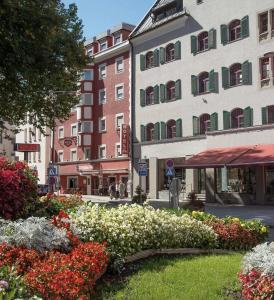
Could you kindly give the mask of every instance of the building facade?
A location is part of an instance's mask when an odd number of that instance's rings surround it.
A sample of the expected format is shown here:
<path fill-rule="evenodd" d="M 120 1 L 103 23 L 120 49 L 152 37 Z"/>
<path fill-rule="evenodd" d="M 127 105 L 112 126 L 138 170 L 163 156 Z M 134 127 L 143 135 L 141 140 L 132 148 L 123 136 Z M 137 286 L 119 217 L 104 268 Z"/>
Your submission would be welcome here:
<path fill-rule="evenodd" d="M 130 177 L 129 127 L 130 119 L 129 113 L 130 101 L 130 46 L 128 37 L 135 26 L 123 23 L 86 42 L 85 49 L 92 62 L 82 72 L 81 89 L 81 101 L 72 113 L 70 118 L 63 122 L 57 122 L 54 141 L 55 159 L 59 166 L 60 188 L 62 193 L 79 192 L 90 195 L 107 195 L 110 184 L 118 184 L 120 180 L 127 184 Z"/>
<path fill-rule="evenodd" d="M 37 128 L 31 124 L 31 119 L 27 124 L 21 127 L 19 133 L 17 133 L 15 137 L 16 145 L 16 153 L 15 151 L 16 160 L 22 161 L 26 161 L 31 169 L 38 173 L 37 174 L 39 180 L 38 183 L 40 185 L 48 185 L 48 169 L 51 158 L 50 156 L 51 142 L 50 132 L 47 128 L 46 135 L 43 135 L 41 131 Z"/>
<path fill-rule="evenodd" d="M 6 127 L 1 130 L 0 131 L 0 156 L 4 156 L 11 160 L 14 160 L 15 158 L 14 144 L 15 140 L 15 136 L 10 125 L 6 124 L 3 125 Z"/>
<path fill-rule="evenodd" d="M 259 1 L 245 0 L 241 1 L 211 0 L 158 0 L 131 34 L 130 39 L 133 46 L 133 71 L 132 78 L 134 89 L 132 103 L 132 121 L 134 132 L 133 178 L 135 187 L 140 183 L 152 198 L 168 198 L 168 177 L 165 176 L 166 160 L 173 159 L 175 166 L 175 176 L 186 182 L 186 192 L 206 193 L 207 201 L 246 203 L 273 203 L 274 195 L 274 152 L 269 150 L 274 144 L 274 6 L 271 0 Z M 148 161 L 149 174 L 146 178 L 138 176 L 138 161 Z M 254 159 L 248 161 L 245 156 L 251 151 L 256 152 L 250 155 Z M 221 163 L 215 163 L 222 157 Z M 255 146 L 260 145 L 260 149 Z"/>

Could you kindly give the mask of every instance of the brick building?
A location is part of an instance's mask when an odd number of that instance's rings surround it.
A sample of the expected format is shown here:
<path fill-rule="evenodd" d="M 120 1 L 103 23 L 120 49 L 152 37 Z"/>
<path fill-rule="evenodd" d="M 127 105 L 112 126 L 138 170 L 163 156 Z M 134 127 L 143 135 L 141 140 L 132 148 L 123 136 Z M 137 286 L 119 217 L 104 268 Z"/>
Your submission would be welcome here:
<path fill-rule="evenodd" d="M 90 195 L 107 194 L 109 185 L 113 182 L 117 183 L 121 180 L 127 183 L 130 175 L 129 132 L 130 116 L 129 118 L 130 104 L 130 46 L 128 37 L 135 26 L 123 23 L 86 42 L 86 51 L 92 62 L 83 71 L 81 81 L 81 101 L 72 113 L 70 118 L 63 122 L 57 122 L 54 141 L 55 159 L 59 166 L 59 180 L 61 193 L 69 193 L 77 191 Z M 124 134 L 121 131 L 122 125 Z"/>

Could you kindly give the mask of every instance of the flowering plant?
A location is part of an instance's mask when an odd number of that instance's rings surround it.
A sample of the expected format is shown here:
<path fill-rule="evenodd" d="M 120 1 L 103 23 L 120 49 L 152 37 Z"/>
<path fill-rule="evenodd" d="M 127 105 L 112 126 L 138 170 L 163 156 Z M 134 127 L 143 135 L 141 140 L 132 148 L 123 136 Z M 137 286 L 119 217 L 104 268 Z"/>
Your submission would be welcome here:
<path fill-rule="evenodd" d="M 161 210 L 156 210 L 150 206 L 132 205 L 122 205 L 117 208 L 108 209 L 98 205 L 87 206 L 82 207 L 77 213 L 70 215 L 79 231 L 79 237 L 86 241 L 106 242 L 109 250 L 113 259 L 127 256 L 146 249 L 181 248 L 209 248 L 217 246 L 217 237 L 213 230 L 208 226 L 186 215 L 180 216 Z"/>
<path fill-rule="evenodd" d="M 242 284 L 242 292 L 243 298 L 247 300 L 256 299 L 260 300 L 263 299 L 274 299 L 274 244 L 269 244 L 265 243 L 257 246 L 250 252 L 244 257 L 243 263 L 243 267 L 242 271 L 239 275 L 239 278 Z"/>
<path fill-rule="evenodd" d="M 8 160 L 4 157 L 0 157 L 0 217 L 7 219 L 15 219 L 26 216 L 29 210 L 34 203 L 36 199 L 37 195 L 37 178 L 25 163 L 16 161 L 17 162 L 12 162 Z"/>

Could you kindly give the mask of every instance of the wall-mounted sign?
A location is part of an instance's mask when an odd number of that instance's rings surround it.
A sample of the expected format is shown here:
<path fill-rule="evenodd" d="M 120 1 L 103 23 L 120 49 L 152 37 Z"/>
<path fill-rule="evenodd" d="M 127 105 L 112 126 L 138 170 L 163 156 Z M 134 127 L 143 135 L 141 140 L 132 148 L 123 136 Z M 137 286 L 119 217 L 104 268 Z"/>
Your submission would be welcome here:
<path fill-rule="evenodd" d="M 63 141 L 65 146 L 68 147 L 72 146 L 74 142 L 75 145 L 77 145 L 77 137 L 68 137 L 63 139 L 65 140 Z"/>
<path fill-rule="evenodd" d="M 129 153 L 129 125 L 125 124 L 122 124 L 121 131 L 121 154 L 124 155 L 128 155 Z"/>
<path fill-rule="evenodd" d="M 40 145 L 38 144 L 23 144 L 17 143 L 16 146 L 16 151 L 21 152 L 39 152 L 40 150 Z"/>

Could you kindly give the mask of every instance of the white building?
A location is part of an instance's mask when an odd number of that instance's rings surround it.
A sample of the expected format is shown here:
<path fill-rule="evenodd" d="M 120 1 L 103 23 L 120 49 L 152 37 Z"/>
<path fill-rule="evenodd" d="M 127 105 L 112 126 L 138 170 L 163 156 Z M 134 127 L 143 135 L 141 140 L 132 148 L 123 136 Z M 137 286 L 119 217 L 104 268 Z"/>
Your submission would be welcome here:
<path fill-rule="evenodd" d="M 27 125 L 23 126 L 18 134 L 16 134 L 16 145 L 20 144 L 23 151 L 16 151 L 16 159 L 20 161 L 26 161 L 32 169 L 37 171 L 37 173 L 39 180 L 38 184 L 48 184 L 48 178 L 47 173 L 50 160 L 50 155 L 51 147 L 49 131 L 48 131 L 46 136 L 43 135 L 39 129 L 28 123 Z M 30 152 L 22 152 L 26 149 L 29 150 L 29 149 L 33 150 Z M 34 150 L 30 149 L 33 147 Z"/>
<path fill-rule="evenodd" d="M 274 146 L 263 146 L 274 142 L 274 0 L 255 1 L 251 0 L 158 0 L 130 36 L 133 47 L 133 73 L 132 77 L 134 89 L 133 99 L 134 151 L 134 186 L 142 182 L 142 187 L 146 189 L 151 198 L 167 198 L 167 178 L 165 174 L 165 163 L 167 159 L 174 159 L 176 177 L 185 178 L 187 192 L 194 190 L 198 193 L 206 193 L 207 201 L 263 203 L 274 201 Z M 149 175 L 146 180 L 138 178 L 137 167 L 139 160 L 147 160 L 149 167 Z M 261 148 L 253 148 L 259 144 Z"/>

